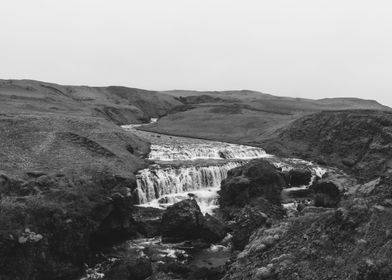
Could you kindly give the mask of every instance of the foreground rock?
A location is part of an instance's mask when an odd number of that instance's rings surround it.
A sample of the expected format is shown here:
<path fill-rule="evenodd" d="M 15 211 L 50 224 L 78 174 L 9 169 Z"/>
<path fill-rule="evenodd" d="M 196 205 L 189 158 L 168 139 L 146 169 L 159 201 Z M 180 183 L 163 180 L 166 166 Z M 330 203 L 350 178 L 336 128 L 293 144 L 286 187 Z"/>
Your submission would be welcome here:
<path fill-rule="evenodd" d="M 392 218 L 392 208 L 370 206 L 374 198 L 368 197 L 362 199 L 356 198 L 347 202 L 346 206 L 338 209 L 318 208 L 324 210 L 320 212 L 310 212 L 298 217 L 276 223 L 269 228 L 260 228 L 253 234 L 249 243 L 242 252 L 238 254 L 236 261 L 232 265 L 223 280 L 268 279 L 290 280 L 303 279 L 360 279 L 364 280 L 379 279 L 389 279 L 392 274 L 391 243 L 391 237 L 390 230 Z"/>
<path fill-rule="evenodd" d="M 311 191 L 313 196 L 314 204 L 317 207 L 337 207 L 341 199 L 341 195 L 339 189 L 333 182 L 329 181 L 322 181 L 314 184 L 310 187 L 310 191 Z"/>
<path fill-rule="evenodd" d="M 244 206 L 257 197 L 263 197 L 272 203 L 279 204 L 281 197 L 281 192 L 283 188 L 287 186 L 283 176 L 276 168 L 276 167 L 266 160 L 253 160 L 247 164 L 233 169 L 228 172 L 228 177 L 222 181 L 219 200 L 221 207 L 234 206 Z"/>
<path fill-rule="evenodd" d="M 222 183 L 219 200 L 221 209 L 227 221 L 230 225 L 231 232 L 233 236 L 233 243 L 234 249 L 243 249 L 248 242 L 249 238 L 255 230 L 261 227 L 269 227 L 272 220 L 281 219 L 284 215 L 284 211 L 280 204 L 282 188 L 287 187 L 283 174 L 273 165 L 267 161 L 262 160 L 254 160 L 240 167 L 230 170 L 227 178 Z"/>
<path fill-rule="evenodd" d="M 186 199 L 167 208 L 162 217 L 161 228 L 161 233 L 163 242 L 180 242 L 188 240 L 197 239 L 201 238 L 209 242 L 213 242 L 218 241 L 224 238 L 226 234 L 225 226 L 218 220 L 208 214 L 204 217 L 196 201 L 192 199 Z"/>
<path fill-rule="evenodd" d="M 312 178 L 312 174 L 310 170 L 306 169 L 291 169 L 287 174 L 287 183 L 290 187 L 294 187 L 305 186 L 310 184 Z"/>

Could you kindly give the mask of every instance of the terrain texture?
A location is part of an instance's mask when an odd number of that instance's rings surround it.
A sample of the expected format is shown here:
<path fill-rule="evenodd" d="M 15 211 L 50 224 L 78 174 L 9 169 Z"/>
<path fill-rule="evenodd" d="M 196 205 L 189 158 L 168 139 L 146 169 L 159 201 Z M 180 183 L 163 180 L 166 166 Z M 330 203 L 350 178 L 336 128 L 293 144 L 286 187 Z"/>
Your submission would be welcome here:
<path fill-rule="evenodd" d="M 272 153 L 303 158 L 343 169 L 351 180 L 340 189 L 339 205 L 334 206 L 308 207 L 298 210 L 294 217 L 288 218 L 280 204 L 278 194 L 284 185 L 279 171 L 262 162 L 252 162 L 242 168 L 234 170 L 223 184 L 222 212 L 237 245 L 231 262 L 214 279 L 290 279 L 391 279 L 392 201 L 391 183 L 392 117 L 391 109 L 373 101 L 354 99 L 331 99 L 313 100 L 278 97 L 251 91 L 204 92 L 184 91 L 159 92 L 121 87 L 64 86 L 29 80 L 0 80 L 0 279 L 78 279 L 95 254 L 104 248 L 136 236 L 144 236 L 146 228 L 142 228 L 133 208 L 135 193 L 135 173 L 149 164 L 143 157 L 149 152 L 149 144 L 131 133 L 123 131 L 118 125 L 147 122 L 152 118 L 160 118 L 157 124 L 145 125 L 143 129 L 155 132 L 260 146 Z M 240 182 L 245 190 L 252 190 L 252 196 L 238 195 L 248 198 L 238 203 L 232 202 L 233 185 Z M 332 191 L 318 193 L 327 202 Z M 151 268 L 140 274 L 151 278 Z M 324 178 L 337 185 L 336 177 Z M 207 217 L 208 225 L 218 223 Z M 128 270 L 123 279 L 130 278 Z"/>
<path fill-rule="evenodd" d="M 322 111 L 337 110 L 369 109 L 374 110 L 392 110 L 374 101 L 351 98 L 337 98 L 314 100 L 297 98 L 279 97 L 258 92 L 244 90 L 242 91 L 206 92 L 186 91 L 171 91 L 166 93 L 176 97 L 187 106 L 186 110 L 171 114 L 160 119 L 159 124 L 154 124 L 144 127 L 145 130 L 181 136 L 197 137 L 206 139 L 254 145 L 272 137 L 278 129 L 285 127 L 294 121 L 306 115 Z"/>
<path fill-rule="evenodd" d="M 138 228 L 132 217 L 133 193 L 136 186 L 134 173 L 148 164 L 143 158 L 149 151 L 149 145 L 134 135 L 124 131 L 115 124 L 146 122 L 152 117 L 160 117 L 182 103 L 169 96 L 150 91 L 118 87 L 100 88 L 64 86 L 34 81 L 7 81 L 1 80 L 0 86 L 0 202 L 0 279 L 75 279 L 82 274 L 84 267 L 95 251 L 104 246 L 116 243 L 138 234 Z"/>

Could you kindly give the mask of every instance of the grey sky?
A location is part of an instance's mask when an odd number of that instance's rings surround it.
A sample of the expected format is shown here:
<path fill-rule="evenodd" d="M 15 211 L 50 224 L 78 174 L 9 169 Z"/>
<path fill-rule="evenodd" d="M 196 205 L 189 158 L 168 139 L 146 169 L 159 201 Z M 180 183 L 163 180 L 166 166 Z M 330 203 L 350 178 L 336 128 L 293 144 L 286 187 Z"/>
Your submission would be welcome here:
<path fill-rule="evenodd" d="M 0 33 L 0 78 L 29 78 L 65 84 L 106 85 L 121 85 L 159 90 L 174 89 L 218 90 L 227 89 L 252 89 L 279 95 L 315 98 L 342 96 L 353 96 L 377 100 L 392 107 L 392 1 L 330 0 L 326 1 L 316 0 L 143 0 L 1 0 Z"/>

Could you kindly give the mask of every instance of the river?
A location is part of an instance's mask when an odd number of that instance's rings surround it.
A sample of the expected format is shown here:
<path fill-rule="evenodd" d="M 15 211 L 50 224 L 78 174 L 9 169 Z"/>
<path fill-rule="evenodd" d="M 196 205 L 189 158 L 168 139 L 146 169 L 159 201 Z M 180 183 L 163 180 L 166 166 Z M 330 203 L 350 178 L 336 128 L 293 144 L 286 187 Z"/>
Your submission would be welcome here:
<path fill-rule="evenodd" d="M 213 214 L 218 207 L 218 198 L 221 181 L 226 178 L 229 170 L 247 163 L 252 159 L 265 158 L 283 171 L 287 171 L 294 168 L 304 168 L 310 170 L 312 174 L 312 181 L 317 177 L 322 177 L 326 169 L 307 161 L 289 158 L 282 159 L 266 153 L 262 148 L 200 139 L 174 136 L 148 132 L 137 129 L 141 124 L 121 126 L 122 128 L 142 138 L 151 143 L 151 150 L 147 157 L 152 162 L 148 168 L 141 170 L 137 173 L 137 187 L 136 191 L 138 207 L 148 207 L 164 209 L 173 204 L 187 198 L 195 198 L 203 213 Z M 159 252 L 160 260 L 188 254 L 182 248 L 184 244 L 163 244 L 158 237 L 150 239 L 139 239 L 126 242 L 127 250 L 139 253 L 146 250 Z M 200 251 L 191 258 L 194 265 L 209 266 L 216 261 L 218 266 L 223 264 L 230 256 L 230 245 L 213 245 L 209 249 Z M 104 265 L 101 263 L 89 270 L 84 280 L 99 279 L 103 278 Z M 304 185 L 286 189 L 282 195 L 286 197 L 284 205 L 287 209 L 295 207 L 295 199 L 290 199 L 288 194 L 292 191 L 302 190 L 309 187 Z M 114 259 L 108 259 L 109 264 Z"/>

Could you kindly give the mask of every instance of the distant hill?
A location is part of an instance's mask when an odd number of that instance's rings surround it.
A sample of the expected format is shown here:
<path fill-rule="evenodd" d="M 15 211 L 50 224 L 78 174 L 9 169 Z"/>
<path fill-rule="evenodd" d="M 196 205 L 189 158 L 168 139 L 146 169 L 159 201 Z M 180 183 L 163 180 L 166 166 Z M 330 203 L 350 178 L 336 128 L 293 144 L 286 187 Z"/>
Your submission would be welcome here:
<path fill-rule="evenodd" d="M 244 102 L 262 102 L 266 105 L 274 105 L 275 107 L 294 108 L 301 109 L 305 111 L 312 110 L 318 111 L 323 110 L 352 109 L 365 109 L 386 110 L 390 110 L 392 109 L 381 104 L 374 100 L 368 100 L 357 98 L 325 98 L 316 100 L 312 99 L 286 97 L 276 96 L 256 91 L 246 90 L 218 91 L 203 91 L 181 90 L 174 90 L 161 92 L 162 93 L 186 100 L 202 96 L 206 97 L 219 98 L 223 100 L 239 101 Z"/>
<path fill-rule="evenodd" d="M 323 111 L 360 109 L 390 111 L 392 109 L 373 100 L 365 100 L 357 98 L 326 98 L 317 100 L 276 96 L 260 92 L 248 90 L 210 91 L 175 90 L 162 92 L 117 86 L 101 87 L 77 86 L 69 86 L 30 80 L 0 80 L 0 114 L 53 114 L 57 116 L 92 117 L 102 118 L 119 125 L 123 124 L 147 122 L 151 118 L 160 118 L 159 123 L 143 127 L 145 130 L 183 136 L 197 137 L 223 141 L 252 144 L 268 137 L 277 130 L 306 115 Z"/>
<path fill-rule="evenodd" d="M 1 113 L 36 113 L 69 114 L 83 116 L 101 117 L 119 124 L 125 124 L 133 122 L 146 122 L 152 117 L 159 117 L 166 114 L 181 103 L 172 96 L 152 91 L 132 88 L 112 86 L 108 87 L 66 86 L 38 81 L 26 80 L 0 80 L 0 109 Z"/>
<path fill-rule="evenodd" d="M 365 100 L 357 98 L 327 98 L 317 100 L 275 96 L 255 91 L 244 90 L 238 91 L 197 91 L 173 90 L 162 93 L 173 96 L 183 103 L 187 105 L 187 110 L 167 115 L 160 119 L 159 123 L 147 126 L 142 129 L 156 132 L 224 141 L 249 144 L 259 143 L 270 136 L 278 129 L 285 127 L 294 121 L 306 115 L 323 111 L 346 110 L 370 110 L 391 111 L 392 109 L 373 100 Z"/>

